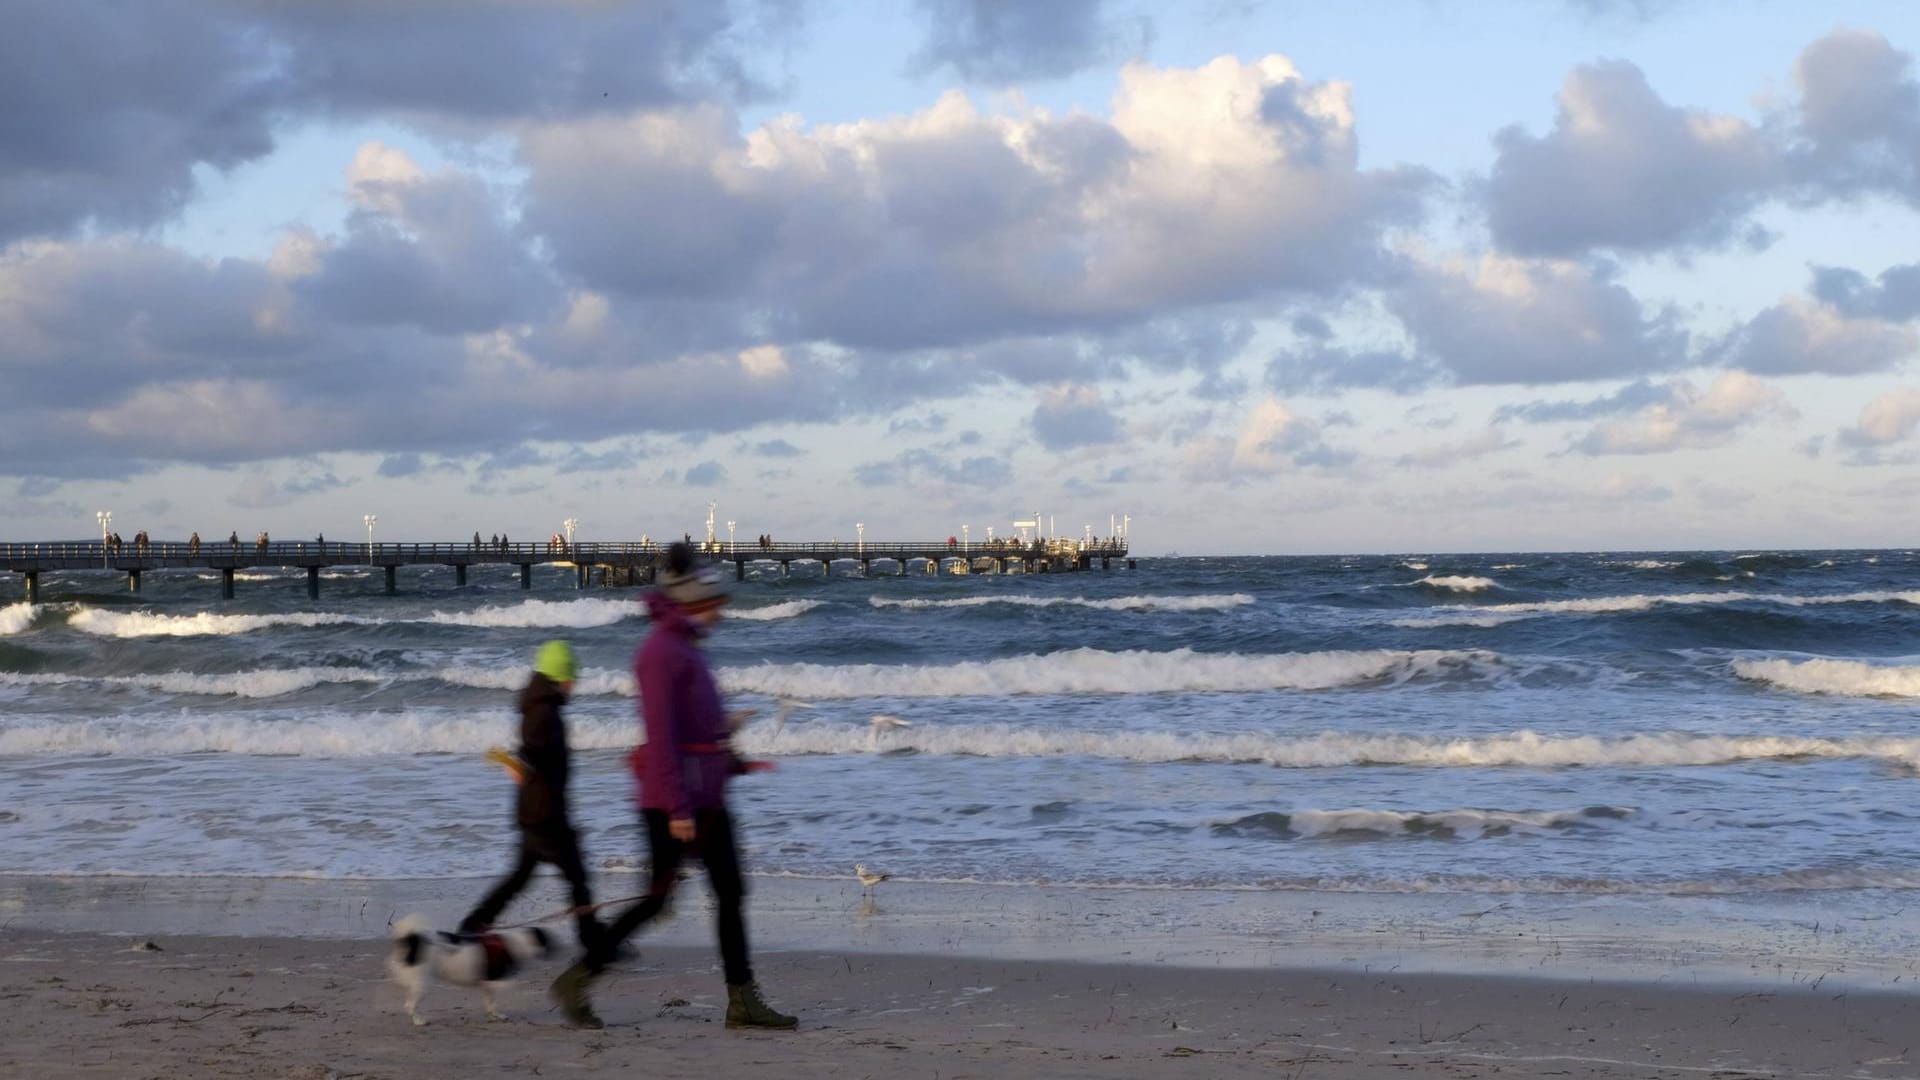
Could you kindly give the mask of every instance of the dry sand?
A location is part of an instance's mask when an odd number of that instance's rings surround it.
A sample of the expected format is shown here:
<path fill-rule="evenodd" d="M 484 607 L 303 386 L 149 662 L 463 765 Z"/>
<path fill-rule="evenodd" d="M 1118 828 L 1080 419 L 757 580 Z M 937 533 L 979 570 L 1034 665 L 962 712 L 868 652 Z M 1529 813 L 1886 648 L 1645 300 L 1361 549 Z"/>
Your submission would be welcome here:
<path fill-rule="evenodd" d="M 727 1032 L 720 1023 L 725 996 L 709 949 L 659 948 L 608 977 L 596 997 L 609 1029 L 593 1033 L 564 1028 L 543 995 L 558 960 L 503 995 L 508 1020 L 487 1022 L 475 992 L 435 985 L 423 1003 L 430 1025 L 410 1027 L 383 975 L 379 942 L 258 937 L 155 937 L 156 952 L 140 938 L 12 929 L 0 936 L 0 996 L 8 1023 L 0 1042 L 0 1077 L 470 1078 L 490 1076 L 807 1077 L 1269 1077 L 1294 1079 L 1358 1077 L 1920 1077 L 1908 1054 L 1918 1001 L 1898 995 L 1839 991 L 1815 978 L 1772 989 L 1296 969 L 1190 967 L 795 951 L 762 954 L 757 967 L 771 1000 L 804 1018 L 795 1034 Z"/>

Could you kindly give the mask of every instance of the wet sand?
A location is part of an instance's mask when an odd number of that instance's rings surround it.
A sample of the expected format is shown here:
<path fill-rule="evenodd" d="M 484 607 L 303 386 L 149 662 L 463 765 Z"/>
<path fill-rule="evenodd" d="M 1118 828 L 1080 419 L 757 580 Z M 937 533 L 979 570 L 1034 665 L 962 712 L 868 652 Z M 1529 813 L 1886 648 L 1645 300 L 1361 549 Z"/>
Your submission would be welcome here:
<path fill-rule="evenodd" d="M 791 1034 L 729 1032 L 721 1024 L 725 998 L 710 950 L 656 948 L 606 978 L 596 996 L 608 1029 L 591 1033 L 564 1027 L 543 996 L 556 961 L 502 995 L 505 1020 L 488 1021 L 475 992 L 435 985 L 422 1003 L 429 1025 L 410 1027 L 383 976 L 381 946 L 365 941 L 224 937 L 138 938 L 10 931 L 0 949 L 0 997 L 9 1023 L 0 1045 L 0 1075 L 24 1077 L 283 1077 L 297 1080 L 606 1074 L 675 1077 L 1319 1077 L 1895 1077 L 1920 1075 L 1909 1059 L 1916 1002 L 1903 996 L 1838 992 L 1814 980 L 1782 990 L 1273 968 L 1267 970 L 811 952 L 766 953 L 757 966 L 771 1000 L 804 1018 Z"/>

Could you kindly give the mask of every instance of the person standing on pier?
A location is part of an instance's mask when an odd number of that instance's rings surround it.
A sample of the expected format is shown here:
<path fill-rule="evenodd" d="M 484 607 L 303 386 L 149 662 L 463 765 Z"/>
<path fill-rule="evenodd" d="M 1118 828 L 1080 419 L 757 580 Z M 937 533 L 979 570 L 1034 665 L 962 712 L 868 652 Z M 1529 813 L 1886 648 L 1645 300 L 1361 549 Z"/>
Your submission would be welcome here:
<path fill-rule="evenodd" d="M 542 645 L 536 655 L 533 673 L 520 695 L 521 741 L 515 772 L 518 783 L 515 815 L 520 834 L 517 860 L 511 872 L 459 923 L 461 933 L 484 933 L 513 898 L 524 889 L 539 863 L 550 863 L 560 870 L 569 885 L 581 947 L 591 949 L 604 931 L 592 912 L 592 894 L 576 831 L 571 825 L 567 794 L 571 757 L 562 711 L 573 686 L 577 668 L 574 652 L 565 640 L 551 640 Z"/>
<path fill-rule="evenodd" d="M 726 1027 L 792 1030 L 798 1018 L 774 1010 L 762 998 L 751 969 L 743 913 L 745 889 L 734 823 L 724 795 L 731 776 L 765 767 L 744 762 L 730 748 L 730 727 L 716 682 L 697 641 L 714 630 L 728 597 L 719 574 L 711 568 L 697 569 L 693 545 L 682 542 L 668 548 L 666 572 L 648 599 L 653 629 L 636 654 L 635 669 L 646 741 L 631 756 L 639 783 L 641 814 L 651 853 L 648 896 L 624 911 L 585 956 L 553 982 L 551 991 L 571 1024 L 592 1029 L 603 1026 L 591 1007 L 588 990 L 625 939 L 664 910 L 683 860 L 691 855 L 704 862 L 717 904 L 718 935 L 728 996 Z"/>

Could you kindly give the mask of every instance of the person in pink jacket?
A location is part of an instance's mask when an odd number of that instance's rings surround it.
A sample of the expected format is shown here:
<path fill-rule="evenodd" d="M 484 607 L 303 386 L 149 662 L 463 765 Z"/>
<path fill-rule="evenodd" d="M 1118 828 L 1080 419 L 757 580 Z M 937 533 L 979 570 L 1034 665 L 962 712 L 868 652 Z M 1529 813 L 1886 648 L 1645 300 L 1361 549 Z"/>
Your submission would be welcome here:
<path fill-rule="evenodd" d="M 612 961 L 622 942 L 663 910 L 675 884 L 680 863 L 691 854 L 705 865 L 718 906 L 718 935 L 728 993 L 726 1026 L 783 1030 L 797 1027 L 797 1017 L 776 1012 L 763 1000 L 751 970 L 743 913 L 745 891 L 734 824 L 724 796 L 730 777 L 751 769 L 731 750 L 729 722 L 714 677 L 697 642 L 717 625 L 727 596 L 719 575 L 710 568 L 696 570 L 693 548 L 683 543 L 671 546 L 658 588 L 647 596 L 654 627 L 636 654 L 634 665 L 646 742 L 632 753 L 650 854 L 650 883 L 647 896 L 623 912 L 588 948 L 584 957 L 555 980 L 551 992 L 570 1022 L 579 1027 L 600 1028 L 587 995 L 592 982 Z"/>

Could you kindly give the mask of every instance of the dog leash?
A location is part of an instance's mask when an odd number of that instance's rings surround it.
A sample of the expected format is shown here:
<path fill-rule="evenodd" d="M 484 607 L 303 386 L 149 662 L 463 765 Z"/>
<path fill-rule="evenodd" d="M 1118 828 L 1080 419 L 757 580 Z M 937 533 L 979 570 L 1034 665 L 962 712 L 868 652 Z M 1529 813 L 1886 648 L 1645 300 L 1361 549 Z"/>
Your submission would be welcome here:
<path fill-rule="evenodd" d="M 592 904 L 566 908 L 520 922 L 489 927 L 489 931 L 516 929 L 565 918 L 593 914 L 604 908 L 622 904 L 637 902 L 646 898 L 648 894 L 640 894 L 624 898 L 610 899 Z"/>

